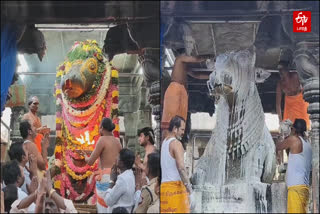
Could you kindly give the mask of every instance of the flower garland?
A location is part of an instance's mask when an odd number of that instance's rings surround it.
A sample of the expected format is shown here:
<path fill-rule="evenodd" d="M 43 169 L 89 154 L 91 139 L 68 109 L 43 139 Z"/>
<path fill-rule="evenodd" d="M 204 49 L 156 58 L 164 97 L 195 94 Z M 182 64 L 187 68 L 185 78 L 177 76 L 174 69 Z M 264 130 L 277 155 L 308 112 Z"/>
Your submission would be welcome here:
<path fill-rule="evenodd" d="M 73 200 L 82 200 L 88 197 L 94 190 L 94 189 L 96 182 L 94 178 L 94 175 L 92 175 L 87 179 L 85 191 L 81 195 L 74 190 L 74 188 L 73 188 L 69 178 L 63 174 L 62 174 L 55 176 L 56 181 L 55 182 L 55 188 L 60 189 L 60 193 L 63 198 L 66 198 L 66 193 L 67 193 L 70 199 Z M 65 188 L 68 187 L 68 189 Z M 59 187 L 61 188 L 56 188 Z"/>
<path fill-rule="evenodd" d="M 62 196 L 66 196 L 73 200 L 83 200 L 87 198 L 93 190 L 95 183 L 94 173 L 98 168 L 98 161 L 92 166 L 86 165 L 82 167 L 74 166 L 73 159 L 82 160 L 74 151 L 77 149 L 93 150 L 99 138 L 99 126 L 103 117 L 110 117 L 115 125 L 113 133 L 115 137 L 119 137 L 118 98 L 119 94 L 118 89 L 118 72 L 102 55 L 102 51 L 97 45 L 96 41 L 92 40 L 88 40 L 83 42 L 76 42 L 67 55 L 66 59 L 62 64 L 58 66 L 57 77 L 55 85 L 55 92 L 57 109 L 56 118 L 56 127 L 57 137 L 55 153 L 55 158 L 61 160 L 63 164 L 61 168 L 61 174 L 55 176 L 54 181 L 55 188 L 59 189 Z M 95 57 L 98 63 L 96 73 L 96 79 L 93 84 L 91 89 L 82 96 L 76 99 L 72 99 L 65 96 L 61 89 L 60 84 L 62 77 L 70 71 L 73 65 L 77 64 L 81 64 L 88 59 Z M 71 179 L 81 182 L 84 178 L 88 180 L 85 188 L 84 193 L 80 194 L 75 191 L 70 180 Z"/>
<path fill-rule="evenodd" d="M 67 149 L 66 152 L 67 154 L 65 155 L 67 166 L 73 172 L 80 174 L 86 173 L 88 170 L 93 171 L 97 170 L 97 164 L 95 164 L 92 166 L 86 165 L 83 167 L 78 167 L 73 164 L 72 158 L 79 158 L 74 155 L 74 153 L 69 149 Z M 68 171 L 68 169 L 67 170 L 67 172 L 70 174 Z"/>

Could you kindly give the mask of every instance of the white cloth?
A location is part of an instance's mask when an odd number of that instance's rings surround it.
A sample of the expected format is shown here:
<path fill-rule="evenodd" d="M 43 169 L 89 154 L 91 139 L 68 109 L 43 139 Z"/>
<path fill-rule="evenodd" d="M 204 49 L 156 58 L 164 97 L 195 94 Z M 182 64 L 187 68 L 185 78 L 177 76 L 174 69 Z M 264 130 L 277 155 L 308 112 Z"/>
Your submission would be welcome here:
<path fill-rule="evenodd" d="M 118 207 L 122 207 L 126 208 L 129 213 L 131 213 L 132 208 L 134 205 L 135 183 L 135 177 L 132 170 L 133 169 L 129 169 L 120 174 L 117 178 L 117 180 L 114 187 L 113 188 L 109 188 L 106 192 L 105 199 L 106 204 L 109 206 L 109 212 L 111 213 L 114 208 Z"/>
<path fill-rule="evenodd" d="M 96 183 L 96 191 L 97 197 L 102 198 L 104 198 L 107 190 L 109 188 L 110 176 L 109 174 L 103 174 L 100 181 L 97 180 Z M 100 204 L 98 199 L 96 204 L 97 208 L 97 213 L 108 213 L 109 211 L 109 207 L 106 207 Z"/>
<path fill-rule="evenodd" d="M 137 190 L 134 195 L 134 207 L 133 211 L 135 212 L 135 211 L 138 206 L 140 202 L 141 204 L 142 199 L 140 198 L 141 194 L 141 190 Z"/>
<path fill-rule="evenodd" d="M 18 187 L 17 189 L 18 191 L 18 199 L 16 200 L 22 200 L 27 197 L 29 196 L 22 190 L 22 189 Z M 35 204 L 34 203 L 30 204 L 30 205 L 27 210 L 28 210 L 29 213 L 34 213 L 35 211 Z"/>
<path fill-rule="evenodd" d="M 31 182 L 30 175 L 29 171 L 25 168 L 27 167 L 24 167 L 24 173 L 25 179 L 23 185 L 22 184 L 21 189 L 27 194 L 29 194 L 27 190 L 27 185 L 26 187 L 27 183 L 29 186 Z"/>
<path fill-rule="evenodd" d="M 181 178 L 177 168 L 176 161 L 171 155 L 169 150 L 170 144 L 176 138 L 170 138 L 168 139 L 163 141 L 161 148 L 161 160 L 160 158 L 161 164 L 161 168 L 162 176 L 161 183 L 165 182 L 176 181 L 181 181 Z"/>
<path fill-rule="evenodd" d="M 305 141 L 302 137 L 298 136 L 302 142 L 302 150 L 304 150 L 300 153 L 296 154 L 289 153 L 288 163 L 287 174 L 287 185 L 288 187 L 298 185 L 310 185 L 309 179 L 312 166 L 311 167 L 312 157 L 312 148 L 310 143 Z"/>

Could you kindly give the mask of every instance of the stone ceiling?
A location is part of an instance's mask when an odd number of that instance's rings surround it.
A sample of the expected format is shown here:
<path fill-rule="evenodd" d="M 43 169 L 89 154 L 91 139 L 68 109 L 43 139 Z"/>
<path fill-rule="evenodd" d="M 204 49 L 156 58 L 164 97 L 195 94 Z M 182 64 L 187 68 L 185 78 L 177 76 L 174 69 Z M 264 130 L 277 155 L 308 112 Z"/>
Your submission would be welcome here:
<path fill-rule="evenodd" d="M 195 40 L 195 45 L 190 55 L 197 55 L 212 54 L 216 56 L 226 52 L 249 48 L 255 48 L 256 54 L 256 58 L 255 67 L 271 73 L 270 77 L 263 82 L 257 84 L 263 107 L 265 112 L 270 112 L 275 113 L 276 85 L 279 77 L 277 67 L 280 59 L 287 59 L 292 62 L 292 51 L 288 51 L 294 46 L 292 38 L 298 37 L 307 41 L 319 41 L 319 2 L 313 1 L 228 1 L 203 1 L 181 2 L 177 1 L 167 2 L 161 2 L 161 16 L 163 20 L 164 30 L 164 47 L 170 51 L 164 51 L 165 58 L 169 59 L 164 68 L 162 76 L 167 77 L 161 84 L 166 87 L 170 79 L 167 71 L 172 69 L 173 63 L 175 56 L 185 52 L 188 48 L 184 41 L 183 35 L 191 37 Z M 214 110 L 214 106 L 208 97 L 208 92 L 206 80 L 200 80 L 188 77 L 189 109 L 192 112 L 207 112 L 211 115 Z M 287 19 L 292 16 L 292 10 L 303 10 L 312 11 L 312 32 L 304 35 L 294 35 L 286 32 L 284 26 L 288 25 Z M 212 70 L 208 69 L 205 63 L 197 63 L 190 65 L 192 71 L 210 74 Z M 293 62 L 290 69 L 295 70 L 295 66 Z M 162 96 L 166 89 L 162 88 Z M 201 99 L 198 98 L 201 93 Z"/>

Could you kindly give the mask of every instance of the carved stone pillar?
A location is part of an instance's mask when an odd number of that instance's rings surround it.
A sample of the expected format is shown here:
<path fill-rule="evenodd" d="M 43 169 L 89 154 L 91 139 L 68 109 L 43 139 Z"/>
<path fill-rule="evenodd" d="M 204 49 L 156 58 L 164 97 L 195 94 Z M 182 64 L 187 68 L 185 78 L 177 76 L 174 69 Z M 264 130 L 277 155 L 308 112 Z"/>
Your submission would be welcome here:
<path fill-rule="evenodd" d="M 145 87 L 141 87 L 140 92 L 136 95 L 139 96 L 139 109 L 132 112 L 124 112 L 124 120 L 125 132 L 125 136 L 127 140 L 127 147 L 133 151 L 138 152 L 141 154 L 143 153 L 143 148 L 139 145 L 138 140 L 137 133 L 138 129 L 140 129 L 146 127 L 151 127 L 151 110 L 146 100 L 147 88 Z"/>
<path fill-rule="evenodd" d="M 137 129 L 139 118 L 139 113 L 137 112 L 134 112 L 130 113 L 124 113 L 124 117 L 125 135 L 127 143 L 127 147 L 133 151 L 136 151 L 137 146 L 136 146 L 138 138 L 137 137 Z"/>
<path fill-rule="evenodd" d="M 21 121 L 22 116 L 27 112 L 25 107 L 21 106 L 17 107 L 13 107 L 11 108 L 12 112 L 10 125 L 11 131 L 12 129 L 10 136 L 11 140 L 14 141 L 19 140 L 17 139 L 22 139 L 19 129 L 19 125 Z"/>
<path fill-rule="evenodd" d="M 154 129 L 156 145 L 157 145 L 157 148 L 160 148 L 160 140 L 161 136 L 160 131 L 160 90 L 161 92 L 160 85 L 160 81 L 156 81 L 152 83 L 152 84 L 149 91 L 149 100 L 150 104 L 152 107 L 152 115 L 156 116 L 155 117 L 156 124 L 156 128 Z"/>
<path fill-rule="evenodd" d="M 310 136 L 312 147 L 312 199 L 313 205 L 312 212 L 317 213 L 319 212 L 319 118 L 319 98 L 320 94 L 319 89 L 319 42 L 307 42 L 303 41 L 296 44 L 296 49 L 294 53 L 294 62 L 295 62 L 300 81 L 302 84 L 304 89 L 303 94 L 304 100 L 309 103 L 308 112 L 310 114 L 311 126 L 311 132 Z"/>
<path fill-rule="evenodd" d="M 159 49 L 157 48 L 146 48 L 143 56 L 139 59 L 144 69 L 143 68 L 144 79 L 148 88 L 147 103 L 151 105 L 152 111 L 152 115 L 154 115 L 155 116 L 156 126 L 154 129 L 155 137 L 157 148 L 160 148 L 160 143 L 159 145 L 160 139 L 160 82 L 159 80 L 160 76 L 159 67 L 160 69 L 159 60 L 160 56 L 159 53 Z M 149 127 L 153 127 L 151 122 Z M 150 123 L 152 119 L 150 116 Z"/>

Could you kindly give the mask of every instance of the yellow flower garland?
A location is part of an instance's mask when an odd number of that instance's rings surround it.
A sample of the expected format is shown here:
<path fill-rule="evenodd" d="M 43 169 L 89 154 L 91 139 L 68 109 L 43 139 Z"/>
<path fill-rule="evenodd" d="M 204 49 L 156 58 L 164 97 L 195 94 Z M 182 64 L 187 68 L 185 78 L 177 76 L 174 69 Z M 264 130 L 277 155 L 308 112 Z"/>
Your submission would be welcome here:
<path fill-rule="evenodd" d="M 88 171 L 84 174 L 79 176 L 80 175 L 76 175 L 68 166 L 66 162 L 65 164 L 65 167 L 67 172 L 73 179 L 78 180 L 82 180 L 88 177 L 92 174 L 92 171 Z"/>
<path fill-rule="evenodd" d="M 118 71 L 113 69 L 112 72 L 112 77 L 117 78 L 118 78 Z"/>
<path fill-rule="evenodd" d="M 114 97 L 119 96 L 119 92 L 117 91 L 113 91 L 112 93 L 112 97 Z"/>
<path fill-rule="evenodd" d="M 56 189 L 60 189 L 61 187 L 61 182 L 62 181 L 58 180 L 54 182 L 54 188 Z"/>

